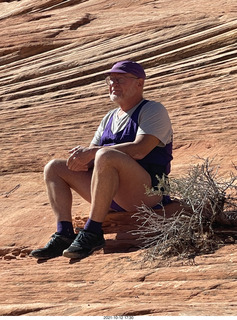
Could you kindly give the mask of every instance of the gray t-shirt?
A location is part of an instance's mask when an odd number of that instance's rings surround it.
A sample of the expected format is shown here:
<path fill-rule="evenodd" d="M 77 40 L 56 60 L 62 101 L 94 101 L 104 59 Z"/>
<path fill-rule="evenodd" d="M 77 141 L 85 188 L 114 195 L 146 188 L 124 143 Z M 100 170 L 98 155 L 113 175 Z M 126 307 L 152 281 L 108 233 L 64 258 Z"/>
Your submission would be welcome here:
<path fill-rule="evenodd" d="M 167 111 L 165 107 L 160 103 L 153 101 L 148 101 L 142 108 L 139 114 L 138 121 L 139 126 L 137 131 L 137 135 L 141 135 L 148 134 L 152 135 L 156 137 L 160 140 L 159 147 L 163 147 L 172 141 L 173 133 L 170 119 Z M 120 117 L 118 117 L 118 113 L 121 108 L 114 109 L 108 112 L 102 120 L 91 142 L 92 144 L 99 145 L 100 139 L 107 124 L 112 114 L 113 114 L 113 121 L 111 127 L 112 133 L 114 134 L 124 129 L 129 119 L 135 110 L 139 105 L 141 101 L 139 103 Z"/>

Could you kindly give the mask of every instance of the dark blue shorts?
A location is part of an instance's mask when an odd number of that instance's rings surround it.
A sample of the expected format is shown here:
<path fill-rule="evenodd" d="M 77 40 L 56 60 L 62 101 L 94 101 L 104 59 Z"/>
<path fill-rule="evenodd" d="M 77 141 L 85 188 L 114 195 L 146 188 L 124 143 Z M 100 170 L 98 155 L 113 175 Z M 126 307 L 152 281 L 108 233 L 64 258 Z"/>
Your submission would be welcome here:
<path fill-rule="evenodd" d="M 163 195 L 163 197 L 161 203 L 162 204 L 158 204 L 153 207 L 151 208 L 155 210 L 157 209 L 161 209 L 163 205 L 164 206 L 172 202 L 172 201 L 168 195 Z M 126 210 L 121 207 L 114 201 L 113 200 L 110 207 L 112 207 L 110 208 L 118 212 L 126 212 Z"/>

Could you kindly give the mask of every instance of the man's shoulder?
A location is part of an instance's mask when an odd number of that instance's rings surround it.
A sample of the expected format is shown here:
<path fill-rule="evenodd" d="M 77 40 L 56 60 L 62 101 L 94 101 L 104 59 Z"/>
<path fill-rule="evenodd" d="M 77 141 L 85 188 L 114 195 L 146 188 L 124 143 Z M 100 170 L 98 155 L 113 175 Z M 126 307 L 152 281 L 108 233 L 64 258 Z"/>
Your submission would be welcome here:
<path fill-rule="evenodd" d="M 150 107 L 159 108 L 164 108 L 163 104 L 160 102 L 153 100 L 144 99 L 147 101 L 145 105 Z"/>
<path fill-rule="evenodd" d="M 152 100 L 147 100 L 147 102 L 144 106 L 144 108 L 142 108 L 144 112 L 161 112 L 165 110 L 166 110 L 166 109 L 162 103 L 160 102 L 159 102 Z"/>

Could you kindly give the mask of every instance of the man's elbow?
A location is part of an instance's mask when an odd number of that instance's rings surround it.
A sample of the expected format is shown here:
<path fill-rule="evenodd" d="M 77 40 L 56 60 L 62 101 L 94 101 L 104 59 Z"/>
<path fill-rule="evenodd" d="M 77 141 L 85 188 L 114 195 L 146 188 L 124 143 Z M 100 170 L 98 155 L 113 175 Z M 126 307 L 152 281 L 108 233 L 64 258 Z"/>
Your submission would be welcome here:
<path fill-rule="evenodd" d="M 137 160 L 141 160 L 149 153 L 140 152 L 139 151 L 133 155 L 133 159 Z"/>

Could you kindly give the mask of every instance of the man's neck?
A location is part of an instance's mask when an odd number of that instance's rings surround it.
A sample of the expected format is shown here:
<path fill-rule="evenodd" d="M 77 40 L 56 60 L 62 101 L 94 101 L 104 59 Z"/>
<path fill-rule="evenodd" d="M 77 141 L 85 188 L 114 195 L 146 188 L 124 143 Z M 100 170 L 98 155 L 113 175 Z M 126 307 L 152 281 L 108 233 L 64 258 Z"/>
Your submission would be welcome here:
<path fill-rule="evenodd" d="M 119 103 L 119 107 L 122 108 L 120 109 L 126 112 L 133 108 L 134 107 L 143 100 L 143 97 L 142 96 L 140 97 L 135 100 L 133 98 L 133 101 L 128 101 Z"/>

